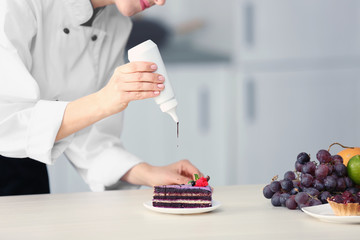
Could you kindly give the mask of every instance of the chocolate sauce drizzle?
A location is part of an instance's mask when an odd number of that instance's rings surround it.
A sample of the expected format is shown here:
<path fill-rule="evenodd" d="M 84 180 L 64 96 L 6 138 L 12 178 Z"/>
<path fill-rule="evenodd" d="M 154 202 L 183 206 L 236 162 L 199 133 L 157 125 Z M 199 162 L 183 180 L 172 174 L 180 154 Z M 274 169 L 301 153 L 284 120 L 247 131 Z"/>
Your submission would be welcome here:
<path fill-rule="evenodd" d="M 177 147 L 179 147 L 179 122 L 177 122 Z"/>
<path fill-rule="evenodd" d="M 177 122 L 177 138 L 179 138 L 179 122 Z"/>

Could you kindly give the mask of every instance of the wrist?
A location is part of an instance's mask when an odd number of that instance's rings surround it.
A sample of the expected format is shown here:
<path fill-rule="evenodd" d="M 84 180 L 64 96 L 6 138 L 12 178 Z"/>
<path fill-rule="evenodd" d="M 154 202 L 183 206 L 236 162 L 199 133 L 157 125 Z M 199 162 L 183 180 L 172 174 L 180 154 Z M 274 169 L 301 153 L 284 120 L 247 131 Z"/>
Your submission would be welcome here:
<path fill-rule="evenodd" d="M 92 94 L 94 98 L 94 103 L 98 112 L 98 114 L 104 118 L 109 116 L 113 114 L 110 108 L 109 109 L 109 104 L 107 104 L 106 98 L 103 97 L 103 90 L 101 90 Z"/>
<path fill-rule="evenodd" d="M 154 167 L 147 163 L 143 162 L 136 165 L 127 172 L 120 180 L 125 181 L 132 184 L 138 185 L 153 186 L 152 178 L 151 178 L 153 170 Z"/>
<path fill-rule="evenodd" d="M 94 95 L 96 99 L 96 103 L 98 106 L 101 113 L 106 117 L 107 117 L 120 112 L 127 108 L 128 104 L 127 102 L 123 102 L 119 100 L 120 96 L 119 94 L 115 94 L 111 91 L 108 89 L 112 87 L 106 86 L 105 87 L 98 91 L 99 92 L 94 93 Z"/>

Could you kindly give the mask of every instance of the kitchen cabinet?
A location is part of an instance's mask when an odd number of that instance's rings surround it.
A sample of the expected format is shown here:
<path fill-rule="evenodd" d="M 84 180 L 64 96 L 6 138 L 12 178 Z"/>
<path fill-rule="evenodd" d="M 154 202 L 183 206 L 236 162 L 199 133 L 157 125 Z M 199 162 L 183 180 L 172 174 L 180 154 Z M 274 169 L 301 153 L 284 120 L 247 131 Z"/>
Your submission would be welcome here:
<path fill-rule="evenodd" d="M 354 68 L 352 69 L 335 69 L 311 71 L 265 72 L 254 72 L 238 75 L 237 88 L 238 96 L 237 103 L 237 119 L 240 124 L 238 130 L 238 166 L 234 171 L 238 172 L 236 181 L 243 183 L 249 182 L 254 183 L 270 182 L 272 177 L 278 174 L 282 178 L 284 173 L 288 170 L 294 170 L 294 165 L 298 153 L 304 151 L 311 154 L 312 160 L 316 160 L 316 154 L 319 149 L 327 149 L 332 142 L 339 142 L 345 145 L 359 145 L 359 112 L 360 100 L 358 96 L 360 88 L 359 83 L 360 69 Z M 335 147 L 332 152 L 334 154 L 341 149 Z"/>
<path fill-rule="evenodd" d="M 354 56 L 358 57 L 360 52 L 359 35 L 359 1 L 355 0 L 347 0 L 343 1 L 333 0 L 321 0 L 317 1 L 309 0 L 298 1 L 280 0 L 241 0 L 234 3 L 233 13 L 236 24 L 234 24 L 234 31 L 236 39 L 234 49 L 237 49 L 235 53 L 235 58 L 242 62 L 267 61 L 283 63 L 294 60 L 298 64 L 304 64 L 306 61 L 314 59 L 341 58 L 347 56 Z"/>
<path fill-rule="evenodd" d="M 358 15 L 359 3 L 353 0 L 341 1 L 321 1 L 251 0 L 237 1 L 233 11 L 237 22 L 234 29 L 235 40 L 234 45 L 233 63 L 236 70 L 237 122 L 236 146 L 237 145 L 236 165 L 229 174 L 236 177 L 230 182 L 243 183 L 259 183 L 270 182 L 272 177 L 277 174 L 282 178 L 286 170 L 293 170 L 297 154 L 303 151 L 308 152 L 314 159 L 318 150 L 326 148 L 333 142 L 341 142 L 346 145 L 359 145 L 360 135 L 359 129 L 360 103 L 357 95 L 359 91 L 360 63 L 359 19 Z"/>

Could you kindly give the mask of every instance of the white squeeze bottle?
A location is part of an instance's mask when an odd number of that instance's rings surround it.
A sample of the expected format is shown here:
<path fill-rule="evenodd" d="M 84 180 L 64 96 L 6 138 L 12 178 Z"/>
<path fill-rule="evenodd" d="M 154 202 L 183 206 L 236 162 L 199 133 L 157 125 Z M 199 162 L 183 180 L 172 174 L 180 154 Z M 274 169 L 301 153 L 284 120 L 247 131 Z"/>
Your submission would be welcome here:
<path fill-rule="evenodd" d="M 148 40 L 128 50 L 128 58 L 130 62 L 139 61 L 152 62 L 156 64 L 157 68 L 156 73 L 161 74 L 165 79 L 164 83 L 165 87 L 163 91 L 160 92 L 160 95 L 154 98 L 155 102 L 160 105 L 160 109 L 164 112 L 168 113 L 178 125 L 179 121 L 176 112 L 176 108 L 178 103 L 176 99 L 172 88 L 161 56 L 158 47 L 152 40 Z"/>

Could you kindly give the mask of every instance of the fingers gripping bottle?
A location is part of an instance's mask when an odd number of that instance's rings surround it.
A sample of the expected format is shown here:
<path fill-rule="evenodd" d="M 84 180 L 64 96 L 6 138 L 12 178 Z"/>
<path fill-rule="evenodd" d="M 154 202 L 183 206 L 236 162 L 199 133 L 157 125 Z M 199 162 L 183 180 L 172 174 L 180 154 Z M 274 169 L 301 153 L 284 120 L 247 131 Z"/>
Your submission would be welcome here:
<path fill-rule="evenodd" d="M 154 98 L 155 102 L 160 105 L 160 109 L 164 112 L 168 113 L 173 119 L 177 124 L 179 121 L 176 112 L 177 102 L 172 88 L 161 56 L 158 47 L 152 40 L 148 40 L 128 50 L 128 58 L 130 62 L 138 61 L 153 62 L 157 65 L 157 69 L 156 73 L 161 74 L 165 79 L 164 83 L 165 87 L 163 91 L 160 94 L 160 95 Z"/>

